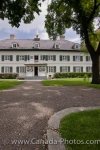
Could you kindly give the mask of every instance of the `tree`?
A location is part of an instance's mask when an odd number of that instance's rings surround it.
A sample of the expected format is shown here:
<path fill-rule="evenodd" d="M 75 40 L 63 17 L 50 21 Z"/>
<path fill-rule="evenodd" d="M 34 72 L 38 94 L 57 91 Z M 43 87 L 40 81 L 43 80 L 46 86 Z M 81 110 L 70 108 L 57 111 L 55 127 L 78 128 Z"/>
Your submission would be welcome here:
<path fill-rule="evenodd" d="M 48 13 L 46 16 L 45 26 L 50 37 L 54 39 L 56 39 L 57 36 L 62 34 L 64 33 L 66 28 L 70 28 L 71 27 L 79 34 L 80 34 L 82 40 L 86 41 L 85 42 L 86 47 L 91 57 L 92 61 L 92 83 L 95 84 L 100 84 L 100 39 L 96 46 L 93 45 L 91 41 L 91 37 L 94 38 L 95 36 L 95 30 L 94 25 L 95 19 L 99 21 L 98 26 L 100 25 L 100 0 L 52 0 L 50 5 L 48 7 Z"/>
<path fill-rule="evenodd" d="M 8 19 L 10 24 L 13 26 L 19 27 L 20 24 L 23 19 L 24 23 L 29 23 L 35 18 L 34 14 L 36 13 L 39 14 L 40 12 L 40 8 L 41 4 L 40 0 L 0 0 L 0 17 L 3 21 L 5 17 L 6 18 Z"/>

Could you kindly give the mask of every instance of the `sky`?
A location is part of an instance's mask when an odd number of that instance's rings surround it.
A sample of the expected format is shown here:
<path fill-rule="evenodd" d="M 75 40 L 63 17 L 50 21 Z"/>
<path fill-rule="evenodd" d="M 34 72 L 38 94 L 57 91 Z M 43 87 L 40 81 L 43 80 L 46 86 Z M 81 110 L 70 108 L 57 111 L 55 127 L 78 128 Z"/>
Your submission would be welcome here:
<path fill-rule="evenodd" d="M 47 6 L 50 0 L 45 0 L 47 1 L 43 2 L 41 9 L 42 11 L 40 15 L 35 15 L 35 20 L 34 20 L 29 24 L 24 24 L 22 21 L 19 28 L 12 28 L 10 24 L 9 24 L 7 19 L 3 20 L 0 20 L 0 41 L 1 39 L 5 39 L 9 38 L 10 33 L 11 34 L 15 34 L 16 36 L 16 38 L 21 39 L 30 39 L 34 38 L 38 31 L 38 33 L 40 38 L 43 39 L 48 39 L 48 34 L 46 32 L 45 25 L 44 20 L 45 22 L 45 16 L 47 13 Z M 68 40 L 78 43 L 80 42 L 80 36 L 76 34 L 76 32 L 72 30 L 72 28 L 68 29 L 66 29 L 65 35 L 65 39 Z"/>

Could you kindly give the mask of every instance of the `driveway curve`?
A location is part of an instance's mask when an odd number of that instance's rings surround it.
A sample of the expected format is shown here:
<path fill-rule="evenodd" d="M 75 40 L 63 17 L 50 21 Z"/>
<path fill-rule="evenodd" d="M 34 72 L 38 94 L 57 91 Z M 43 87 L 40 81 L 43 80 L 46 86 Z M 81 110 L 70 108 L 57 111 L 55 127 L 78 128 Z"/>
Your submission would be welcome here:
<path fill-rule="evenodd" d="M 54 113 L 66 108 L 73 107 L 81 107 L 96 106 L 100 106 L 100 90 L 96 89 L 78 86 L 55 87 L 47 87 L 42 85 L 41 82 L 33 81 L 35 82 L 29 81 L 25 82 L 16 88 L 8 90 L 2 91 L 0 91 L 0 150 L 46 150 L 46 144 L 45 146 L 44 141 L 46 134 L 47 128 L 47 124 L 48 120 Z"/>

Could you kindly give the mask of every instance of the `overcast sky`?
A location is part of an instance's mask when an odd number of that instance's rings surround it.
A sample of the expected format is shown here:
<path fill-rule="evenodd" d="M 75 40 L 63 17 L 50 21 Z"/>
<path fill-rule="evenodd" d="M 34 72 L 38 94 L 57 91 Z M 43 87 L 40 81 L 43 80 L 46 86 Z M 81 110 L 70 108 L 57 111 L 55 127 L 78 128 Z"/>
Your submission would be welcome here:
<path fill-rule="evenodd" d="M 29 39 L 34 38 L 37 32 L 38 32 L 41 39 L 48 39 L 48 34 L 47 34 L 45 29 L 44 26 L 45 14 L 46 16 L 47 11 L 46 11 L 48 3 L 51 0 L 46 0 L 43 4 L 41 8 L 42 10 L 41 14 L 39 15 L 41 16 L 36 15 L 35 20 L 33 20 L 33 22 L 29 24 L 27 24 L 21 23 L 20 27 L 18 28 L 12 28 L 10 24 L 9 24 L 7 19 L 3 20 L 5 21 L 0 20 L 0 39 L 10 38 L 9 37 L 10 34 L 15 34 L 17 38 L 22 39 L 22 38 Z M 80 38 L 79 35 L 77 35 L 75 31 L 74 31 L 70 28 L 71 29 L 67 29 L 65 35 L 66 39 L 72 41 L 76 42 L 80 42 Z"/>

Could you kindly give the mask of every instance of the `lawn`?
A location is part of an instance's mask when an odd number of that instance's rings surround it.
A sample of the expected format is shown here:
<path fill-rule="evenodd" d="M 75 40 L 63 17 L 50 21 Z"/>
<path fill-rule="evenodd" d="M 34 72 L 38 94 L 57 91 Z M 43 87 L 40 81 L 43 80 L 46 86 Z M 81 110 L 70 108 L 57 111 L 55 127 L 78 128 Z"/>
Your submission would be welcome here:
<path fill-rule="evenodd" d="M 96 110 L 86 111 L 75 113 L 73 113 L 65 117 L 61 120 L 60 125 L 59 131 L 61 135 L 61 137 L 65 139 L 70 141 L 71 140 L 80 140 L 77 142 L 81 142 L 84 144 L 65 144 L 67 150 L 99 150 L 100 148 L 100 109 Z M 92 140 L 99 140 L 98 144 L 93 144 L 95 141 Z M 86 144 L 87 140 L 90 140 L 87 142 L 92 142 L 92 144 Z M 90 141 L 91 140 L 93 141 Z"/>
<path fill-rule="evenodd" d="M 7 80 L 3 81 L 5 80 L 1 81 L 0 82 L 0 90 L 2 90 L 12 88 L 16 86 L 22 84 L 20 83 L 24 83 L 22 81 L 18 81 L 14 80 L 15 81 L 9 80 L 10 81 Z"/>
<path fill-rule="evenodd" d="M 97 88 L 100 88 L 100 84 L 98 85 L 89 83 L 91 82 L 91 81 L 87 79 L 88 80 L 84 80 L 83 78 L 68 78 L 64 79 L 60 79 L 46 80 L 42 81 L 43 85 L 48 86 L 85 86 Z"/>

